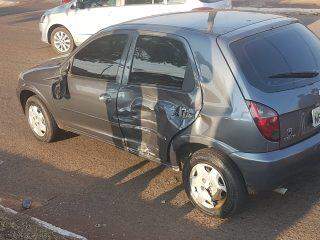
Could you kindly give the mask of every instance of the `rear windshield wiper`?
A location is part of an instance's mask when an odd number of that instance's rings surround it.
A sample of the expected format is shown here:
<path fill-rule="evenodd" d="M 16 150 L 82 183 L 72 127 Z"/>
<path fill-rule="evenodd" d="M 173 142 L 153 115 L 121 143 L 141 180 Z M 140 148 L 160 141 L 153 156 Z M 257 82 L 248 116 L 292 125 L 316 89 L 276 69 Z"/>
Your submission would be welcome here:
<path fill-rule="evenodd" d="M 271 76 L 268 77 L 270 78 L 313 78 L 319 75 L 319 72 L 313 71 L 309 71 L 311 72 L 292 72 L 276 74 Z"/>

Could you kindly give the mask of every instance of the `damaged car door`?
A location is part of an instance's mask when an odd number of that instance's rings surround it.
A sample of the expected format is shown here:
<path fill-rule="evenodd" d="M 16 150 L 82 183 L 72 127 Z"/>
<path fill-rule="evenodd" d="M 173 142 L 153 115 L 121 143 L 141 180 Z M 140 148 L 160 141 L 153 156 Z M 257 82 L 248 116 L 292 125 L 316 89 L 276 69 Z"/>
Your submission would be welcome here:
<path fill-rule="evenodd" d="M 195 119 L 201 107 L 202 101 L 202 97 L 200 87 L 197 81 L 197 72 L 189 45 L 186 40 L 175 35 L 160 35 L 156 33 L 141 33 L 135 37 L 134 43 L 131 47 L 127 63 L 122 86 L 119 90 L 117 105 L 120 127 L 124 136 L 128 150 L 157 161 L 165 161 L 167 156 L 167 150 L 171 140 L 177 133 L 190 125 Z"/>

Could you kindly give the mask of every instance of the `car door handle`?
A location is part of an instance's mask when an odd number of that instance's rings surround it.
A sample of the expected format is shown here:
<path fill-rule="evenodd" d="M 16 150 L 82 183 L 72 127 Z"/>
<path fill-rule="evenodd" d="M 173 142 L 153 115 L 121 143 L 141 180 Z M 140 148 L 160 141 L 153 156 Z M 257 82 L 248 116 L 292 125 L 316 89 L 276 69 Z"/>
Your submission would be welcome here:
<path fill-rule="evenodd" d="M 111 96 L 108 94 L 106 93 L 99 96 L 99 101 L 107 103 L 110 103 L 112 100 Z"/>

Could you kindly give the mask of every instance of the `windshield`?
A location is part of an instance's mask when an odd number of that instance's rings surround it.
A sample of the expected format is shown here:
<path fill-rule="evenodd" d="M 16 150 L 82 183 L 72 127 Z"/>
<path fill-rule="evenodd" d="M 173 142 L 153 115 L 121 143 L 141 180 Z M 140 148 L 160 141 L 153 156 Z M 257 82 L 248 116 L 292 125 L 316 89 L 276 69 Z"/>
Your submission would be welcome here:
<path fill-rule="evenodd" d="M 320 80 L 319 71 L 320 73 L 320 41 L 314 34 L 301 24 L 296 23 L 290 25 L 265 32 L 242 39 L 231 44 L 230 47 L 240 67 L 249 83 L 259 89 L 265 92 L 274 92 L 287 90 L 302 87 L 316 82 Z"/>

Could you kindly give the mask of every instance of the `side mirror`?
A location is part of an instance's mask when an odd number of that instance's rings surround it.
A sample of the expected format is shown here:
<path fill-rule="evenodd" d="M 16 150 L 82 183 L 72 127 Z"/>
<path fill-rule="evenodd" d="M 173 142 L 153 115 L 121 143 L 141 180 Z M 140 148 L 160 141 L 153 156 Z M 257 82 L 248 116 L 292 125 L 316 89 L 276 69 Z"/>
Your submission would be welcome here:
<path fill-rule="evenodd" d="M 63 98 L 68 98 L 69 94 L 68 93 L 68 74 L 70 66 L 70 61 L 67 61 L 61 66 L 60 71 L 60 77 L 56 79 L 56 80 L 52 85 L 52 92 L 53 98 L 57 100 L 61 100 Z"/>
<path fill-rule="evenodd" d="M 52 92 L 53 98 L 57 100 L 61 100 L 63 98 L 68 98 L 68 89 L 67 76 L 61 76 L 52 85 Z"/>

